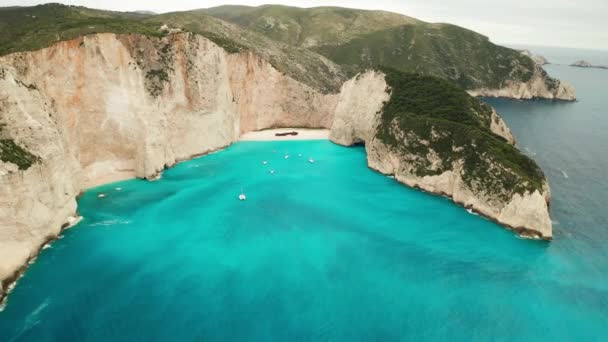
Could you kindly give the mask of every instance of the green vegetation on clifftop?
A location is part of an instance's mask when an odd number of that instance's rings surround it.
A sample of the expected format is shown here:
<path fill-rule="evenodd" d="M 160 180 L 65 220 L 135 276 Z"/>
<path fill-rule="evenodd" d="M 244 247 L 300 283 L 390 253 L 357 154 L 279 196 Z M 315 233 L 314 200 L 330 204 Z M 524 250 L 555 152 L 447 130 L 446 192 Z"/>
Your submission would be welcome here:
<path fill-rule="evenodd" d="M 14 7 L 0 10 L 0 55 L 16 52 L 36 50 L 47 47 L 56 42 L 67 40 L 90 34 L 107 32 L 120 33 L 136 33 L 151 36 L 162 36 L 163 32 L 159 31 L 157 26 L 142 20 L 147 16 L 135 13 L 128 13 L 94 10 L 82 7 L 68 6 L 57 4 L 49 4 L 30 7 Z"/>
<path fill-rule="evenodd" d="M 380 140 L 409 157 L 408 162 L 414 167 L 413 171 L 417 176 L 438 175 L 453 169 L 453 163 L 462 162 L 463 171 L 462 178 L 470 188 L 508 200 L 514 192 L 522 194 L 526 191 L 542 190 L 545 175 L 536 163 L 490 130 L 491 108 L 450 82 L 433 77 L 408 74 L 388 68 L 382 68 L 391 92 L 391 98 L 383 107 L 382 122 L 377 133 Z M 441 163 L 435 167 L 428 156 L 436 156 Z"/>

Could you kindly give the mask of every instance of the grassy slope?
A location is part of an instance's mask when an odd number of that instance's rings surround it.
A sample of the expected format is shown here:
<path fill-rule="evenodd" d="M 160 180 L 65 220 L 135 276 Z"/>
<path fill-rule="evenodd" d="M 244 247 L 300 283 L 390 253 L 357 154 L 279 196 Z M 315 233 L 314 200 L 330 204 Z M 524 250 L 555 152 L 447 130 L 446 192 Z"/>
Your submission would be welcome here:
<path fill-rule="evenodd" d="M 393 13 L 381 11 L 365 11 L 353 9 L 333 7 L 319 7 L 307 9 L 277 5 L 268 5 L 258 7 L 236 6 L 222 6 L 204 10 L 206 13 L 231 22 L 254 31 L 262 33 L 271 38 L 295 46 L 312 47 L 332 42 L 333 44 L 344 43 L 355 37 L 372 32 L 380 28 L 389 28 L 407 24 L 416 24 L 421 22 L 416 19 Z"/>
<path fill-rule="evenodd" d="M 528 81 L 535 67 L 531 59 L 514 50 L 495 45 L 484 36 L 457 26 L 445 24 L 431 24 L 397 14 L 378 11 L 369 11 L 330 7 L 305 9 L 271 5 L 262 7 L 225 6 L 205 10 L 210 14 L 291 45 L 309 47 L 341 65 L 352 73 L 378 65 L 389 66 L 402 71 L 422 73 L 449 79 L 466 88 L 489 87 L 501 87 L 507 79 Z"/>
<path fill-rule="evenodd" d="M 385 104 L 381 124 L 378 131 L 378 137 L 384 142 L 406 154 L 415 156 L 414 160 L 410 160 L 418 176 L 437 175 L 452 169 L 452 161 L 463 160 L 463 180 L 472 188 L 482 192 L 499 195 L 505 200 L 510 199 L 513 193 L 522 193 L 542 189 L 544 174 L 536 163 L 490 130 L 491 108 L 452 83 L 435 77 L 410 74 L 387 68 L 382 68 L 392 92 L 391 100 Z M 442 165 L 436 170 L 431 170 L 431 164 L 426 157 L 432 149 L 442 161 Z M 398 132 L 394 131 L 391 124 L 397 124 L 400 131 L 405 132 L 409 137 L 406 144 L 397 137 Z"/>
<path fill-rule="evenodd" d="M 143 21 L 148 16 L 135 13 L 123 13 L 88 9 L 83 7 L 66 6 L 57 4 L 50 4 L 31 7 L 17 7 L 0 9 L 0 55 L 4 55 L 13 52 L 35 50 L 46 47 L 57 41 L 68 40 L 79 36 L 101 32 L 127 33 L 132 32 L 153 36 L 158 36 L 162 35 L 158 28 Z"/>

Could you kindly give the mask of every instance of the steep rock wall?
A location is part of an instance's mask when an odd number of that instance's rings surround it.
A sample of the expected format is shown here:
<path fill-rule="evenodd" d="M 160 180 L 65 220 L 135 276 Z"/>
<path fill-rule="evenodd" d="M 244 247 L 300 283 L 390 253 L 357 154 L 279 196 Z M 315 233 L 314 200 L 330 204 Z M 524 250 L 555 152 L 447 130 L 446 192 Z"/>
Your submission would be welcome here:
<path fill-rule="evenodd" d="M 0 281 L 16 277 L 15 271 L 27 264 L 28 260 L 36 255 L 40 247 L 48 240 L 58 235 L 62 227 L 76 211 L 75 198 L 80 189 L 78 185 L 80 176 L 75 158 L 71 158 L 70 147 L 67 143 L 65 131 L 57 123 L 57 114 L 50 103 L 38 91 L 15 79 L 14 74 L 8 68 L 2 68 L 3 77 L 0 78 L 0 139 L 11 139 L 17 144 L 26 148 L 40 158 L 40 162 L 34 164 L 26 170 L 19 170 L 15 164 L 0 162 Z M 2 297 L 2 285 L 0 285 L 0 300 Z"/>
<path fill-rule="evenodd" d="M 227 56 L 228 72 L 231 86 L 238 109 L 240 119 L 241 133 L 276 127 L 330 128 L 332 121 L 338 95 L 330 94 L 322 94 L 310 87 L 282 74 L 260 57 L 252 53 L 242 53 Z"/>
<path fill-rule="evenodd" d="M 348 81 L 342 86 L 341 91 L 336 108 L 333 122 L 330 133 L 330 139 L 336 143 L 347 146 L 368 141 L 372 138 L 378 123 L 379 113 L 381 110 L 384 102 L 390 98 L 387 89 L 388 86 L 384 78 L 384 75 L 379 72 L 373 71 L 369 71 L 358 76 Z"/>

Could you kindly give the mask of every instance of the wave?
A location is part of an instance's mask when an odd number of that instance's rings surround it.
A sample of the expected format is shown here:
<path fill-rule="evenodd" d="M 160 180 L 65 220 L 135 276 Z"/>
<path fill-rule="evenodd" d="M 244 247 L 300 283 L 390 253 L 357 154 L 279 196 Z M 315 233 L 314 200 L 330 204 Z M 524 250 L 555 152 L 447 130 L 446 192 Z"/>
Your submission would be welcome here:
<path fill-rule="evenodd" d="M 29 314 L 27 316 L 24 321 L 23 326 L 15 336 L 12 341 L 18 340 L 23 334 L 30 330 L 41 322 L 40 314 L 49 304 L 49 300 L 47 299 Z"/>
<path fill-rule="evenodd" d="M 524 150 L 526 153 L 527 154 L 530 156 L 534 156 L 537 154 L 529 148 L 527 147 L 525 147 Z"/>
<path fill-rule="evenodd" d="M 83 217 L 84 216 L 77 216 L 75 217 L 69 217 L 68 220 L 68 226 L 64 229 L 67 229 L 71 228 L 75 226 L 82 221 Z"/>

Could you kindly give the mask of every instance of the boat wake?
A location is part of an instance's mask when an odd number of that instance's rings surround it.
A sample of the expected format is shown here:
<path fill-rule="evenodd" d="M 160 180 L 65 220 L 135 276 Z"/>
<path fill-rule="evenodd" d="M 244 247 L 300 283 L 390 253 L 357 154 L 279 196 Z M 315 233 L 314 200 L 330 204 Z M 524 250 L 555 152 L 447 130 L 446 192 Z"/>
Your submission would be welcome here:
<path fill-rule="evenodd" d="M 128 225 L 132 223 L 132 221 L 128 220 L 121 220 L 116 219 L 112 220 L 108 220 L 97 222 L 88 225 L 92 227 L 97 226 L 103 226 L 122 225 Z"/>

